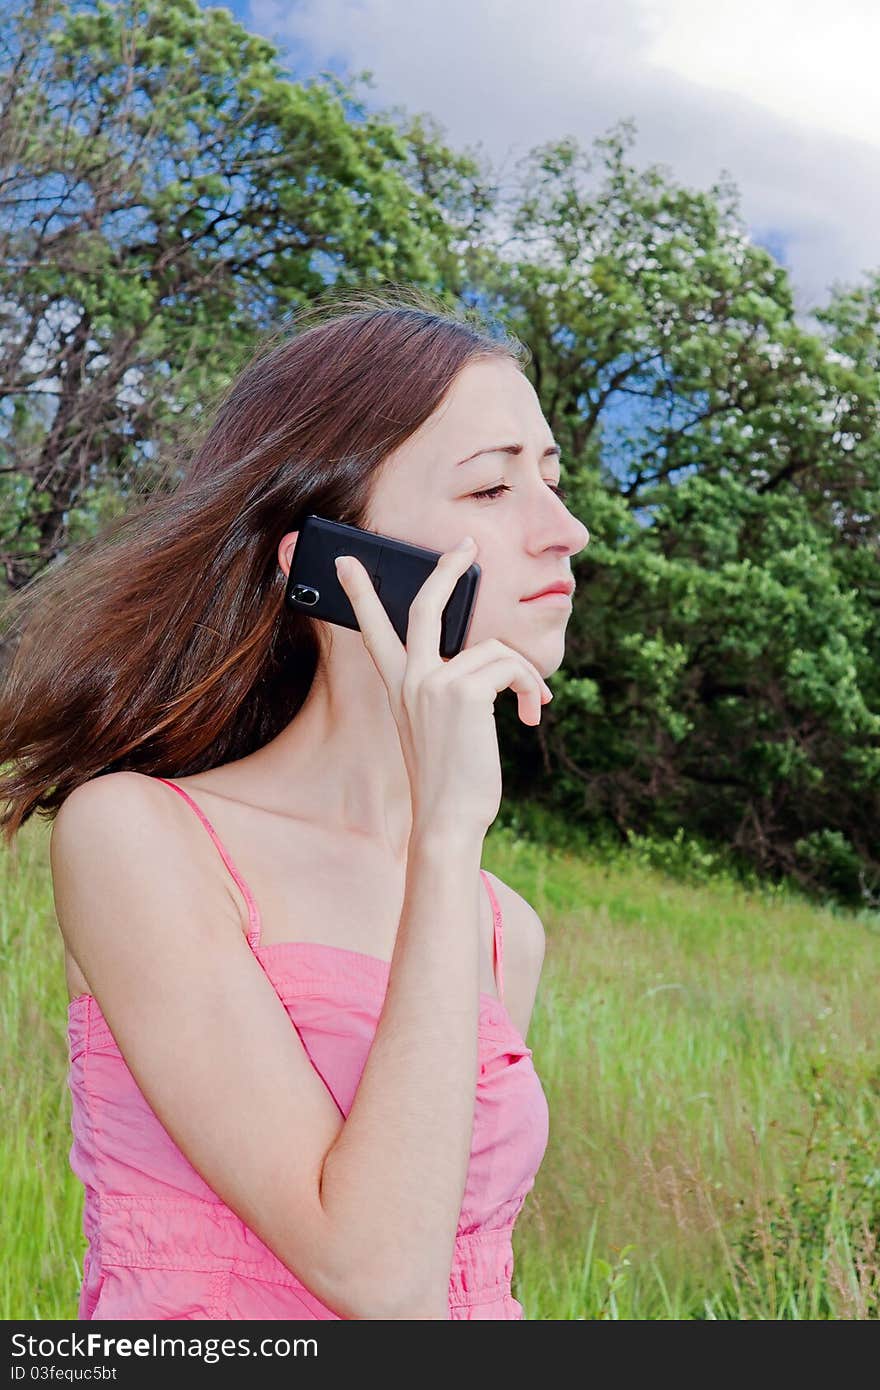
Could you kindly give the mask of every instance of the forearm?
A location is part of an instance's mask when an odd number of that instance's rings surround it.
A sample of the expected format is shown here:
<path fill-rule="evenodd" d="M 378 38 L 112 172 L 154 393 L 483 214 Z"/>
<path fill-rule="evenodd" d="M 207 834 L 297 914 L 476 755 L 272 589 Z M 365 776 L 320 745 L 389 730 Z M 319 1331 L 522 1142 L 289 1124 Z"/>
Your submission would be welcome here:
<path fill-rule="evenodd" d="M 363 1317 L 447 1317 L 448 1282 L 471 1148 L 478 1065 L 480 867 L 483 837 L 416 830 L 410 842 L 404 900 L 383 1009 L 350 1113 L 322 1168 L 321 1199 L 337 1248 L 345 1250 L 355 1294 L 352 1301 L 364 1309 Z"/>

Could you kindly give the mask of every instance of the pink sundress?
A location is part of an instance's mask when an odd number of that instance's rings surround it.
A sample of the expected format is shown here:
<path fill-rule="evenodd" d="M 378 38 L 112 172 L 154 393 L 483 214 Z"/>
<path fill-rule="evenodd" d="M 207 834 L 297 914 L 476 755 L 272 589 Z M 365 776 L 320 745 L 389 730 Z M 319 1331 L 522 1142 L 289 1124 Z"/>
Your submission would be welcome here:
<path fill-rule="evenodd" d="M 85 1187 L 82 1227 L 87 1240 L 77 1315 L 80 1320 L 281 1319 L 338 1319 L 209 1187 L 171 1138 L 139 1090 L 94 997 L 86 992 L 69 1003 L 68 1015 L 69 1088 L 72 1098 L 70 1165 Z M 480 994 L 479 1059 L 471 1154 L 449 1282 L 449 1319 L 523 1319 L 523 1308 L 511 1294 L 513 1228 L 543 1159 L 549 1135 L 548 1104 L 531 1055 L 503 1004 L 502 915 L 489 878 L 480 870 L 493 907 L 497 997 Z M 373 955 L 307 941 L 260 945 L 260 918 L 256 903 L 206 816 L 189 794 L 170 780 L 158 777 L 186 800 L 206 828 L 249 907 L 248 944 L 273 986 L 316 1069 L 344 1117 L 349 1112 L 377 1026 L 388 981 L 389 963 Z"/>

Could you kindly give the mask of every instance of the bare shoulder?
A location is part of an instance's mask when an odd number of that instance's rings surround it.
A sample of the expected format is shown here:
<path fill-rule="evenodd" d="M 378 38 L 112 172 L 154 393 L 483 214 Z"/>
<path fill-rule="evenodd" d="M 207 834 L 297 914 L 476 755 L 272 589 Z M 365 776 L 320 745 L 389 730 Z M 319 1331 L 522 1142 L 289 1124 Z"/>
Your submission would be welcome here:
<path fill-rule="evenodd" d="M 163 878 L 180 884 L 180 891 L 199 896 L 199 900 L 214 905 L 218 921 L 223 921 L 226 896 L 214 862 L 215 852 L 209 842 L 203 845 L 189 823 L 192 814 L 169 789 L 150 777 L 130 770 L 101 775 L 75 788 L 65 800 L 52 822 L 49 849 L 52 880 L 59 926 L 68 948 L 73 949 L 89 916 L 89 904 L 99 898 L 117 906 L 120 921 L 126 916 L 126 894 L 148 892 L 160 864 Z"/>
<path fill-rule="evenodd" d="M 132 771 L 119 771 L 94 777 L 76 787 L 66 798 L 53 820 L 52 835 L 61 827 L 67 827 L 82 816 L 101 818 L 106 815 L 109 824 L 118 823 L 115 813 L 116 808 L 121 805 L 129 806 L 143 802 L 146 797 L 155 796 L 154 778 Z"/>
<path fill-rule="evenodd" d="M 123 771 L 99 776 L 79 785 L 67 796 L 52 821 L 50 837 L 50 853 L 53 877 L 64 873 L 71 865 L 72 861 L 95 844 L 95 835 L 124 835 L 137 808 L 146 804 L 144 784 L 151 780 L 136 773 Z M 130 838 L 134 849 L 138 842 L 137 827 L 131 827 Z"/>
<path fill-rule="evenodd" d="M 53 876 L 84 856 L 91 858 L 119 844 L 132 859 L 155 853 L 162 841 L 171 839 L 177 822 L 171 795 L 150 776 L 127 770 L 98 776 L 76 787 L 66 798 L 53 820 L 50 837 L 50 852 Z"/>
<path fill-rule="evenodd" d="M 546 943 L 545 931 L 542 920 L 529 902 L 495 874 L 487 870 L 486 874 L 495 890 L 507 932 L 516 938 L 516 942 L 521 951 L 540 966 L 543 962 Z"/>
<path fill-rule="evenodd" d="M 152 853 L 160 842 L 164 846 L 186 844 L 181 853 L 189 856 L 204 849 L 210 842 L 204 832 L 198 828 L 193 813 L 180 796 L 156 777 L 129 769 L 97 776 L 75 788 L 64 801 L 53 821 L 50 843 L 67 840 L 87 841 L 89 835 L 99 830 L 106 833 L 108 840 L 124 842 L 129 853 L 136 857 L 141 848 Z M 203 858 L 212 863 L 216 854 L 206 851 Z"/>
<path fill-rule="evenodd" d="M 504 927 L 504 962 L 505 1002 L 508 1010 L 524 1039 L 526 1038 L 544 963 L 546 944 L 545 930 L 540 916 L 525 898 L 488 869 L 486 873 L 496 893 Z"/>

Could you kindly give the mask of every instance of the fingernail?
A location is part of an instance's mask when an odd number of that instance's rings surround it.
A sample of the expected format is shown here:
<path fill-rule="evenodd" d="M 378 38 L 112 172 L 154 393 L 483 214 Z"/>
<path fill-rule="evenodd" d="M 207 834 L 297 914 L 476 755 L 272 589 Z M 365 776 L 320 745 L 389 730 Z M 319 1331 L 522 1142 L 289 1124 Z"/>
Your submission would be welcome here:
<path fill-rule="evenodd" d="M 473 546 L 474 542 L 474 538 L 471 536 L 466 536 L 458 543 L 455 549 L 464 550 Z"/>
<path fill-rule="evenodd" d="M 546 682 L 542 682 L 543 687 L 549 699 L 553 699 L 553 694 Z"/>
<path fill-rule="evenodd" d="M 350 574 L 351 570 L 350 560 L 348 556 L 337 556 L 335 559 L 335 565 L 338 576 L 343 578 Z"/>

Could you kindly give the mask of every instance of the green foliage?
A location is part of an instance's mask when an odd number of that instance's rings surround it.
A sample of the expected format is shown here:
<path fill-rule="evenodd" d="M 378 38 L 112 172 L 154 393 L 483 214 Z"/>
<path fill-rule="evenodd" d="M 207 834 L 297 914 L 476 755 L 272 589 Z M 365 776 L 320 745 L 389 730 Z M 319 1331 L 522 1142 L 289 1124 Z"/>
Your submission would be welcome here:
<path fill-rule="evenodd" d="M 797 841 L 794 848 L 799 860 L 808 868 L 815 880 L 827 885 L 830 891 L 840 898 L 857 899 L 864 886 L 864 870 L 860 859 L 852 844 L 842 832 L 825 828 L 814 832 Z"/>
<path fill-rule="evenodd" d="M 641 836 L 631 831 L 628 838 L 633 861 L 645 867 L 657 869 L 680 881 L 689 882 L 708 882 L 718 876 L 723 864 L 722 854 L 686 835 L 683 827 L 679 827 L 672 839 L 665 842 L 649 836 Z"/>
<path fill-rule="evenodd" d="M 732 182 L 683 189 L 663 166 L 633 167 L 634 123 L 622 121 L 586 151 L 571 137 L 535 147 L 504 182 L 476 158 L 450 150 L 430 115 L 369 111 L 355 80 L 292 81 L 272 43 L 245 30 L 228 11 L 187 0 L 29 0 L 10 24 L 0 135 L 0 331 L 6 363 L 0 424 L 0 537 L 8 584 L 18 587 L 120 508 L 133 488 L 165 485 L 166 446 L 185 451 L 221 391 L 262 332 L 333 279 L 343 284 L 403 279 L 475 305 L 531 348 L 529 372 L 561 449 L 570 508 L 590 526 L 591 544 L 572 561 L 578 585 L 562 669 L 551 677 L 556 696 L 537 732 L 521 726 L 509 701 L 497 705 L 506 793 L 516 803 L 534 799 L 597 841 L 699 844 L 727 857 L 771 882 L 794 881 L 818 900 L 868 908 L 880 901 L 880 271 L 856 287 L 836 286 L 808 329 L 797 320 L 786 270 L 749 239 Z"/>
<path fill-rule="evenodd" d="M 700 883 L 682 883 L 643 862 L 638 846 L 617 855 L 575 851 L 545 807 L 506 807 L 508 823 L 491 828 L 483 864 L 534 905 L 544 924 L 548 948 L 527 1040 L 551 1111 L 548 1149 L 514 1233 L 514 1292 L 531 1320 L 872 1318 L 878 1316 L 878 1135 L 880 1117 L 880 923 L 812 907 L 789 886 L 764 896 L 719 874 Z M 81 1186 L 70 1168 L 70 1097 L 64 1083 L 66 1068 L 64 976 L 49 873 L 47 827 L 37 820 L 25 826 L 15 856 L 0 854 L 0 1073 L 5 1123 L 0 1134 L 0 1223 L 4 1231 L 0 1317 L 70 1320 L 75 1316 L 84 1250 Z"/>
<path fill-rule="evenodd" d="M 871 902 L 880 882 L 880 708 L 877 373 L 880 276 L 861 292 L 839 292 L 814 333 L 797 324 L 785 271 L 747 238 L 732 185 L 718 184 L 705 193 L 678 188 L 661 167 L 638 171 L 625 159 L 633 125 L 625 122 L 586 153 L 569 139 L 533 150 L 505 208 L 519 239 L 503 260 L 474 256 L 475 274 L 496 312 L 530 343 L 532 377 L 562 451 L 573 508 L 591 527 L 591 544 L 573 562 L 578 586 L 563 668 L 552 681 L 556 698 L 545 712 L 537 741 L 503 708 L 506 785 L 515 798 L 532 795 L 540 778 L 544 800 L 587 827 L 610 821 L 620 838 L 687 835 L 731 850 L 763 876 L 795 879 L 805 890 L 855 905 Z"/>
<path fill-rule="evenodd" d="M 9 583 L 17 587 L 65 548 L 71 508 L 82 507 L 90 482 L 114 483 L 123 499 L 136 479 L 142 489 L 165 477 L 154 465 L 173 446 L 183 447 L 264 331 L 333 281 L 341 285 L 384 280 L 391 276 L 436 289 L 436 262 L 455 223 L 441 189 L 427 197 L 411 173 L 417 163 L 423 178 L 443 164 L 450 204 L 476 166 L 439 148 L 420 122 L 410 140 L 401 125 L 367 111 L 357 92 L 330 74 L 302 83 L 290 80 L 272 43 L 247 32 L 225 8 L 203 8 L 194 0 L 121 0 L 115 4 L 34 0 L 12 15 L 0 49 L 4 100 L 0 105 L 0 316 L 4 363 L 0 441 L 7 467 L 52 499 L 34 550 L 26 544 L 24 512 L 3 515 Z"/>
<path fill-rule="evenodd" d="M 866 1069 L 856 1057 L 843 1068 L 822 1055 L 804 1063 L 798 1081 L 807 1103 L 808 1129 L 794 1132 L 803 1144 L 799 1163 L 782 1190 L 763 1201 L 756 1223 L 735 1241 L 731 1252 L 736 1276 L 734 1286 L 716 1300 L 718 1307 L 727 1302 L 738 1316 L 762 1316 L 758 1304 L 769 1291 L 776 1307 L 792 1297 L 815 1318 L 857 1317 L 876 1320 L 880 1315 L 880 1145 L 869 1112 L 853 1110 L 846 1098 L 861 1085 L 880 1096 L 880 1072 L 873 1061 Z"/>

